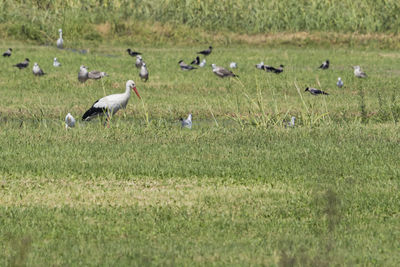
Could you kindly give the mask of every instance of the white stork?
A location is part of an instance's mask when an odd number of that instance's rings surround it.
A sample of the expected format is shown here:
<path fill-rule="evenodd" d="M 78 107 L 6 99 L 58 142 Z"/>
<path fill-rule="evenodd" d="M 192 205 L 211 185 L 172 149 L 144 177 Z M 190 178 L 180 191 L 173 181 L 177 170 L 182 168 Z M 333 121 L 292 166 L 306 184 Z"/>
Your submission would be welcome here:
<path fill-rule="evenodd" d="M 135 92 L 139 99 L 141 98 L 136 88 L 135 82 L 129 79 L 126 83 L 126 89 L 124 93 L 120 94 L 115 94 L 103 97 L 95 102 L 90 109 L 87 110 L 82 117 L 82 120 L 89 120 L 95 117 L 103 115 L 107 115 L 107 120 L 121 108 L 125 108 L 127 104 L 131 94 L 130 89 L 131 89 Z"/>

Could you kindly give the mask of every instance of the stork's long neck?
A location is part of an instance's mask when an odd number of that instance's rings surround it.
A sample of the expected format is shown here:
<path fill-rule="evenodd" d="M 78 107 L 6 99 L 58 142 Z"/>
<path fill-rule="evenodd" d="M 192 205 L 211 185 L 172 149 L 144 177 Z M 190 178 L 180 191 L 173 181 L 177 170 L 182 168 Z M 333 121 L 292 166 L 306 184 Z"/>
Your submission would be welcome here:
<path fill-rule="evenodd" d="M 59 38 L 62 39 L 62 31 L 60 31 L 59 34 Z"/>
<path fill-rule="evenodd" d="M 124 95 L 126 98 L 127 99 L 129 99 L 130 98 L 131 90 L 130 86 L 126 86 L 126 89 Z"/>

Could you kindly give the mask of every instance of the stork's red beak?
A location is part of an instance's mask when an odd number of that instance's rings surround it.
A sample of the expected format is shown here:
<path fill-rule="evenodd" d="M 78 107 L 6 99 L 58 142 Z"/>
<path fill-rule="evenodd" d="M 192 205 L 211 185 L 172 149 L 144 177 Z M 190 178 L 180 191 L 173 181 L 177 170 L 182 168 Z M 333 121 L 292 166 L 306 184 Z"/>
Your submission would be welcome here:
<path fill-rule="evenodd" d="M 137 87 L 133 87 L 132 90 L 134 90 L 134 91 L 138 97 L 140 100 L 141 98 L 136 88 Z"/>

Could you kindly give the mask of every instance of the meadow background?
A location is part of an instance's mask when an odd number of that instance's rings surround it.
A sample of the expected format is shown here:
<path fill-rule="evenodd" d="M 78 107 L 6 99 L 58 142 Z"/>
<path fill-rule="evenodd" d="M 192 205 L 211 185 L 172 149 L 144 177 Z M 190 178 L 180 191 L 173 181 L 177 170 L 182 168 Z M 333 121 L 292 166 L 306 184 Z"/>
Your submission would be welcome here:
<path fill-rule="evenodd" d="M 399 84 L 400 80 L 399 24 L 400 4 L 396 1 L 213 1 L 0 1 L 0 52 L 13 47 L 13 55 L 0 61 L 0 266 L 80 265 L 163 266 L 255 265 L 280 266 L 373 265 L 398 266 L 400 262 L 400 196 L 399 192 L 400 116 Z M 100 120 L 84 123 L 78 120 L 94 101 L 102 96 L 123 91 L 127 79 L 135 79 L 142 101 L 132 96 L 126 110 L 121 110 L 112 118 L 110 128 L 105 128 Z M 182 58 L 188 63 L 211 43 L 215 49 L 207 59 L 207 67 L 190 72 L 181 71 L 177 63 Z M 134 61 L 125 51 L 128 47 L 141 51 L 149 69 L 150 77 L 147 83 L 140 81 Z M 109 77 L 98 81 L 78 82 L 77 73 L 81 64 L 109 73 Z M 220 79 L 211 72 L 211 63 L 227 67 L 232 60 L 238 63 L 238 79 Z M 21 70 L 11 67 L 26 57 L 39 64 L 48 75 L 34 78 L 30 68 Z M 255 69 L 254 65 L 261 61 L 274 66 L 285 64 L 284 73 L 277 75 Z M 193 129 L 180 129 L 179 118 L 193 112 Z M 69 111 L 78 119 L 77 126 L 69 130 L 64 129 L 64 117 Z M 315 97 L 303 91 L 310 86 L 328 91 L 329 96 Z M 64 29 L 65 50 L 55 48 L 58 28 Z M 361 65 L 368 75 L 367 79 L 354 78 L 352 65 Z M 324 71 L 317 68 L 326 58 L 331 60 L 331 69 Z M 342 78 L 346 86 L 340 89 L 336 87 L 337 76 Z M 51 63 L 56 56 L 63 66 L 55 69 Z M 292 116 L 297 118 L 295 127 L 285 127 Z"/>

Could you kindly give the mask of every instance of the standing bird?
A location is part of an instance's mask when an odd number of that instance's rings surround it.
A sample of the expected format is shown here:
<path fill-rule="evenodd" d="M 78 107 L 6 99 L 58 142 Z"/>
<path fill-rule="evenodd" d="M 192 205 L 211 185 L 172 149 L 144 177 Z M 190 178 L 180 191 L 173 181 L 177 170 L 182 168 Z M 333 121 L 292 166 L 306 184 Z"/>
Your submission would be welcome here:
<path fill-rule="evenodd" d="M 69 113 L 68 113 L 65 118 L 65 127 L 66 129 L 71 128 L 73 128 L 74 127 L 76 122 L 74 117 Z"/>
<path fill-rule="evenodd" d="M 194 65 L 199 65 L 200 63 L 200 59 L 198 55 L 195 59 L 196 60 L 194 60 L 189 64 Z"/>
<path fill-rule="evenodd" d="M 125 108 L 128 102 L 131 92 L 131 88 L 135 93 L 140 100 L 141 98 L 136 88 L 135 82 L 129 79 L 126 83 L 126 89 L 124 93 L 120 94 L 113 94 L 102 98 L 98 100 L 93 104 L 91 108 L 86 111 L 82 117 L 82 120 L 86 120 L 86 121 L 90 120 L 95 117 L 104 115 L 105 114 L 107 118 L 107 122 L 109 120 L 110 116 L 114 115 L 120 108 Z"/>
<path fill-rule="evenodd" d="M 329 95 L 329 94 L 325 92 L 318 89 L 312 88 L 307 87 L 305 90 L 306 93 L 307 91 L 311 93 L 313 95 Z"/>
<path fill-rule="evenodd" d="M 237 68 L 237 63 L 235 62 L 231 62 L 230 64 L 230 68 L 233 68 L 231 69 L 236 68 Z"/>
<path fill-rule="evenodd" d="M 226 69 L 222 67 L 217 66 L 214 64 L 212 64 L 213 73 L 222 78 L 227 77 L 239 77 L 233 73 L 233 72 Z"/>
<path fill-rule="evenodd" d="M 329 60 L 327 60 L 323 62 L 319 67 L 319 68 L 324 70 L 329 68 L 329 64 L 330 64 Z"/>
<path fill-rule="evenodd" d="M 147 69 L 146 64 L 144 61 L 141 67 L 141 71 L 140 69 L 139 75 L 142 81 L 143 80 L 145 81 L 143 82 L 147 82 L 149 74 Z"/>
<path fill-rule="evenodd" d="M 365 78 L 367 77 L 366 73 L 362 71 L 360 66 L 356 65 L 358 66 L 353 66 L 354 71 L 354 75 L 359 78 Z"/>
<path fill-rule="evenodd" d="M 197 52 L 197 54 L 201 54 L 205 56 L 207 56 L 211 54 L 213 48 L 211 47 L 213 46 L 208 46 L 210 47 L 206 50 L 202 50 L 204 51 Z"/>
<path fill-rule="evenodd" d="M 340 77 L 338 77 L 337 86 L 340 88 L 342 88 L 344 84 Z"/>
<path fill-rule="evenodd" d="M 9 49 L 1 55 L 4 57 L 10 57 L 12 52 L 12 48 L 9 48 Z"/>
<path fill-rule="evenodd" d="M 12 66 L 16 67 L 20 69 L 23 69 L 27 67 L 28 67 L 29 63 L 29 59 L 27 57 L 24 61 L 15 65 Z"/>
<path fill-rule="evenodd" d="M 57 41 L 57 48 L 62 49 L 63 47 L 63 42 L 62 33 L 62 29 L 57 30 L 59 31 L 59 39 Z"/>
<path fill-rule="evenodd" d="M 191 70 L 196 69 L 195 67 L 188 65 L 187 64 L 182 61 L 184 60 L 181 60 L 178 62 L 181 69 L 184 70 Z"/>
<path fill-rule="evenodd" d="M 189 114 L 187 119 L 180 118 L 181 123 L 181 127 L 183 128 L 185 127 L 191 129 L 192 127 L 192 115 L 191 113 Z"/>
<path fill-rule="evenodd" d="M 135 64 L 136 68 L 141 68 L 141 67 L 143 63 L 142 57 L 140 55 L 136 55 L 136 60 Z"/>
<path fill-rule="evenodd" d="M 206 60 L 204 59 L 200 62 L 199 67 L 204 67 L 206 64 Z"/>
<path fill-rule="evenodd" d="M 55 67 L 60 67 L 61 65 L 61 63 L 56 59 L 58 58 L 54 58 L 53 65 Z"/>
<path fill-rule="evenodd" d="M 86 66 L 82 65 L 80 67 L 80 71 L 78 73 L 78 80 L 82 83 L 86 82 L 89 78 L 88 77 L 88 70 Z"/>
<path fill-rule="evenodd" d="M 41 68 L 39 67 L 38 63 L 35 62 L 33 67 L 32 70 L 34 75 L 37 76 L 41 76 L 45 75 L 45 74 Z"/>
<path fill-rule="evenodd" d="M 141 55 L 141 53 L 136 51 L 134 51 L 129 48 L 126 50 L 130 56 L 134 57 L 138 55 Z"/>

